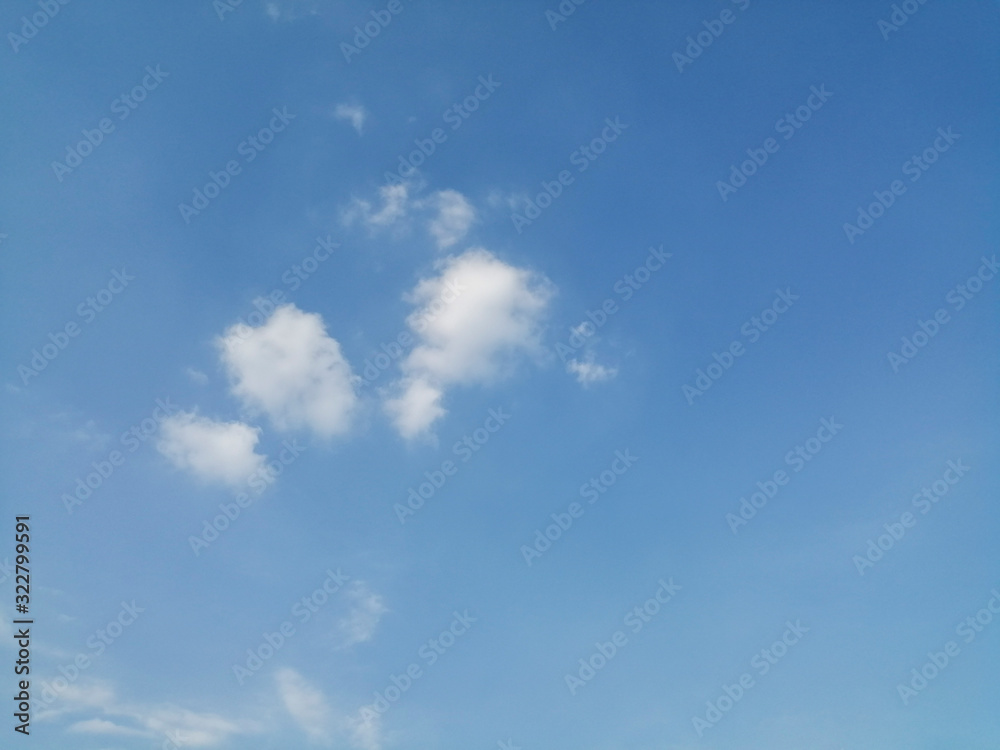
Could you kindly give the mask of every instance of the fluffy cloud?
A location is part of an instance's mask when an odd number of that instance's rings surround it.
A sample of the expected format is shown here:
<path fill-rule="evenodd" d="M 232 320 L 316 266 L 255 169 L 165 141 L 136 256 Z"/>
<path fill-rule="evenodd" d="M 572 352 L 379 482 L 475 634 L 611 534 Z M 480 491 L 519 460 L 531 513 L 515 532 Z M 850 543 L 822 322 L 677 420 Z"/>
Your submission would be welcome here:
<path fill-rule="evenodd" d="M 347 590 L 345 595 L 351 602 L 350 609 L 346 617 L 342 618 L 338 624 L 344 640 L 340 647 L 345 648 L 353 645 L 371 640 L 382 615 L 388 611 L 381 596 L 371 591 L 366 584 L 360 581 L 355 581 Z"/>
<path fill-rule="evenodd" d="M 429 223 L 429 231 L 437 242 L 439 249 L 445 249 L 461 241 L 465 237 L 476 218 L 475 210 L 465 197 L 459 192 L 452 190 L 443 190 L 433 195 L 429 200 L 430 205 L 437 211 L 437 215 Z"/>
<path fill-rule="evenodd" d="M 180 412 L 166 418 L 161 425 L 161 437 L 157 446 L 158 450 L 178 468 L 192 473 L 202 479 L 237 486 L 244 484 L 250 476 L 265 466 L 265 457 L 255 452 L 261 430 L 240 422 L 219 422 L 200 416 L 193 412 Z"/>
<path fill-rule="evenodd" d="M 278 671 L 276 675 L 279 695 L 283 705 L 311 742 L 328 744 L 332 741 L 333 715 L 324 695 L 320 690 L 309 683 L 295 670 L 285 668 Z"/>
<path fill-rule="evenodd" d="M 250 410 L 264 412 L 279 429 L 309 428 L 319 435 L 326 437 L 346 433 L 359 400 L 355 389 L 359 380 L 342 354 L 339 343 L 328 335 L 321 315 L 301 311 L 293 304 L 278 307 L 261 326 L 248 330 L 240 326 L 232 326 L 218 342 L 221 358 L 232 382 L 232 390 Z"/>
<path fill-rule="evenodd" d="M 364 125 L 368 115 L 367 111 L 363 106 L 341 103 L 335 107 L 334 115 L 337 119 L 349 121 L 358 134 L 362 135 Z"/>
<path fill-rule="evenodd" d="M 406 321 L 420 341 L 402 363 L 403 378 L 396 386 L 396 394 L 384 405 L 403 437 L 411 438 L 426 432 L 445 411 L 441 404 L 446 387 L 456 384 L 488 383 L 508 375 L 522 355 L 540 354 L 541 320 L 554 291 L 551 282 L 529 271 L 506 264 L 484 249 L 474 248 L 459 256 L 446 258 L 438 263 L 439 275 L 421 280 L 407 299 L 417 307 Z"/>

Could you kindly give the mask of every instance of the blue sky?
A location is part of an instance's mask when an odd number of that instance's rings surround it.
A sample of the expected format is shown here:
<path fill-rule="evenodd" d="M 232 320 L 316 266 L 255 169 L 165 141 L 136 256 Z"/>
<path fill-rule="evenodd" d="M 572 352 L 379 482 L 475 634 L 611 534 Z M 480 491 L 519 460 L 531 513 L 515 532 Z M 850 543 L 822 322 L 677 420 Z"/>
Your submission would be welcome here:
<path fill-rule="evenodd" d="M 1 653 L 14 664 L 14 515 L 31 515 L 31 739 L 33 748 L 552 748 L 856 750 L 998 746 L 1000 576 L 996 565 L 997 313 L 998 4 L 986 1 L 885 3 L 631 2 L 385 2 L 294 0 L 142 4 L 15 1 L 2 10 L 0 212 L 4 379 Z"/>

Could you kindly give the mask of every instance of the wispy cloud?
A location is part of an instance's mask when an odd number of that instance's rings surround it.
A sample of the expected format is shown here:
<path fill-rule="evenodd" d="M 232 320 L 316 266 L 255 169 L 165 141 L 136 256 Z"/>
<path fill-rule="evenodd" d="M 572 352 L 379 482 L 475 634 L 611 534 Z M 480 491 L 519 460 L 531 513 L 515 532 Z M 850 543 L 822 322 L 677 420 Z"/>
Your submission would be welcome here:
<path fill-rule="evenodd" d="M 73 733 L 122 737 L 129 736 L 161 737 L 169 734 L 183 739 L 184 747 L 212 747 L 225 743 L 235 736 L 257 733 L 264 729 L 259 722 L 251 720 L 232 720 L 213 713 L 193 711 L 170 704 L 148 704 L 123 702 L 118 699 L 112 687 L 106 682 L 72 683 L 61 692 L 54 707 L 39 711 L 36 718 L 41 721 L 52 721 L 64 715 L 97 711 L 99 715 L 73 722 L 67 729 Z"/>
<path fill-rule="evenodd" d="M 363 133 L 363 129 L 368 116 L 368 112 L 363 105 L 356 104 L 341 103 L 335 106 L 334 115 L 338 120 L 344 120 L 349 121 L 360 137 Z"/>
<path fill-rule="evenodd" d="M 429 203 L 436 212 L 436 216 L 429 221 L 429 231 L 437 242 L 439 249 L 446 249 L 463 240 L 476 219 L 476 213 L 470 202 L 460 193 L 454 190 L 444 190 L 436 193 L 429 199 Z"/>
<path fill-rule="evenodd" d="M 333 739 L 334 723 L 333 713 L 323 693 L 294 670 L 285 667 L 277 672 L 276 677 L 279 695 L 283 706 L 311 742 L 327 745 L 331 744 Z"/>
<path fill-rule="evenodd" d="M 365 583 L 360 581 L 354 581 L 344 594 L 350 602 L 350 609 L 347 615 L 339 621 L 338 626 L 343 639 L 339 647 L 344 648 L 371 640 L 381 618 L 388 610 L 381 596 L 371 591 Z"/>
<path fill-rule="evenodd" d="M 410 234 L 415 223 L 421 222 L 439 250 L 445 250 L 462 241 L 479 217 L 471 202 L 459 191 L 447 189 L 434 192 L 424 197 L 418 197 L 423 185 L 414 179 L 396 184 L 379 187 L 377 206 L 365 199 L 355 198 L 342 213 L 343 222 L 349 226 L 360 222 L 373 233 L 388 229 L 396 238 Z"/>

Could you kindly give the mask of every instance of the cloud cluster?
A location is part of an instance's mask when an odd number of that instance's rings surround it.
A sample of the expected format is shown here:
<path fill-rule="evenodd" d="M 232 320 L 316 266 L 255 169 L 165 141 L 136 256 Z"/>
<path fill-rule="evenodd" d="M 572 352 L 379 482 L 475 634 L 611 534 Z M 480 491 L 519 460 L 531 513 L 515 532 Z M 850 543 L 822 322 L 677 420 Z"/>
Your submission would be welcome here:
<path fill-rule="evenodd" d="M 447 412 L 445 402 L 450 388 L 493 384 L 512 375 L 525 360 L 538 359 L 545 353 L 542 338 L 555 287 L 543 274 L 504 261 L 483 247 L 474 247 L 437 259 L 432 270 L 402 297 L 413 307 L 406 319 L 414 343 L 408 353 L 400 354 L 398 376 L 381 395 L 383 409 L 403 439 L 426 436 Z M 361 408 L 360 383 L 336 338 L 331 336 L 321 315 L 287 304 L 272 309 L 259 325 L 249 328 L 242 324 L 228 327 L 215 342 L 221 366 L 246 419 L 262 417 L 277 431 L 306 431 L 324 439 L 350 434 Z M 69 687 L 58 708 L 41 712 L 39 719 L 90 711 L 68 727 L 73 734 L 117 738 L 142 737 L 150 740 L 175 731 L 186 747 L 208 747 L 229 743 L 239 736 L 264 731 L 263 723 L 236 720 L 166 704 L 150 705 L 121 702 L 107 686 Z M 193 409 L 172 414 L 163 421 L 156 448 L 172 465 L 202 480 L 241 488 L 254 474 L 266 471 L 267 457 L 257 452 L 263 429 L 240 420 L 214 420 Z M 344 214 L 345 223 L 360 223 L 372 231 L 406 232 L 418 221 L 439 251 L 453 252 L 479 219 L 470 201 L 457 190 L 442 190 L 417 198 L 421 186 L 408 182 L 381 187 L 376 204 L 356 198 Z M 283 709 L 311 743 L 328 746 L 345 744 L 364 750 L 380 750 L 383 743 L 379 717 L 349 715 L 332 707 L 324 692 L 293 669 L 286 667 L 275 670 L 276 705 Z M 349 606 L 334 632 L 339 650 L 370 641 L 388 608 L 383 598 L 359 581 L 344 590 Z M 567 363 L 567 369 L 584 386 L 613 379 L 618 370 L 598 364 L 590 350 Z M 368 113 L 359 105 L 340 104 L 334 114 L 362 133 Z M 299 12 L 292 6 L 267 3 L 268 12 L 276 19 Z M 190 367 L 186 374 L 195 384 L 206 385 L 209 376 Z"/>
<path fill-rule="evenodd" d="M 382 230 L 391 230 L 394 236 L 401 237 L 411 231 L 413 221 L 419 220 L 432 238 L 439 250 L 445 250 L 463 241 L 478 218 L 476 210 L 466 197 L 457 191 L 448 189 L 435 192 L 424 198 L 415 197 L 421 186 L 413 181 L 381 186 L 378 191 L 380 205 L 376 208 L 367 200 L 355 198 L 343 213 L 343 222 L 349 226 L 360 222 L 373 233 Z"/>
<path fill-rule="evenodd" d="M 400 435 L 409 440 L 429 434 L 435 422 L 447 413 L 444 403 L 448 388 L 488 384 L 509 376 L 523 359 L 542 355 L 541 335 L 555 285 L 538 273 L 506 263 L 484 248 L 475 247 L 437 260 L 432 274 L 420 280 L 403 298 L 414 307 L 405 321 L 416 344 L 400 361 L 399 377 L 382 393 L 383 407 Z M 355 375 L 337 340 L 328 333 L 323 317 L 287 303 L 274 309 L 258 326 L 232 325 L 216 341 L 220 362 L 245 415 L 265 417 L 278 431 L 309 431 L 322 439 L 349 434 L 361 407 L 360 378 Z M 189 410 L 166 420 L 158 448 L 175 466 L 206 480 L 238 486 L 265 466 L 266 458 L 255 451 L 262 430 L 242 421 L 215 421 Z M 420 187 L 408 182 L 381 187 L 379 207 L 356 198 L 344 215 L 349 223 L 359 221 L 371 228 L 395 229 L 420 214 L 439 251 L 461 243 L 478 217 L 469 200 L 456 190 L 440 190 L 417 200 L 412 193 Z M 616 370 L 598 365 L 591 356 L 569 362 L 568 369 L 584 386 L 614 378 Z M 337 112 L 360 128 L 364 120 L 364 110 L 344 105 Z M 363 632 L 364 618 L 359 614 L 358 633 Z M 378 617 L 373 603 L 367 617 Z"/>

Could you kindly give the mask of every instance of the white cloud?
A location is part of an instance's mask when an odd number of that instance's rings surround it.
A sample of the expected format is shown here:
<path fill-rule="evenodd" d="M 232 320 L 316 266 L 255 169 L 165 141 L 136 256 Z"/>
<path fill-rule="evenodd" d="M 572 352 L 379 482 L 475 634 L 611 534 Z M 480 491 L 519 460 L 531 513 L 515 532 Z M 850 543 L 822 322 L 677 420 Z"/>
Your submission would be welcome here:
<path fill-rule="evenodd" d="M 342 434 L 348 430 L 358 402 L 356 388 L 359 380 L 342 354 L 339 343 L 328 335 L 321 315 L 306 313 L 290 304 L 277 308 L 266 322 L 248 333 L 242 326 L 232 326 L 218 342 L 221 359 L 232 381 L 232 392 L 242 399 L 247 408 L 265 413 L 279 429 L 288 430 L 306 427 L 325 437 Z"/>
<path fill-rule="evenodd" d="M 345 595 L 351 602 L 351 607 L 346 617 L 342 618 L 338 624 L 345 641 L 339 647 L 344 648 L 371 640 L 381 618 L 388 610 L 381 596 L 371 591 L 364 582 L 356 581 L 347 590 Z"/>
<path fill-rule="evenodd" d="M 445 411 L 441 404 L 446 387 L 455 384 L 488 383 L 510 374 L 522 354 L 540 354 L 541 319 L 554 292 L 552 283 L 533 272 L 506 264 L 484 249 L 474 248 L 457 257 L 452 256 L 438 262 L 439 275 L 421 280 L 407 297 L 417 308 L 406 320 L 420 341 L 402 363 L 403 378 L 396 386 L 397 395 L 387 401 L 385 406 L 403 437 L 411 438 L 426 432 Z"/>
<path fill-rule="evenodd" d="M 332 739 L 333 715 L 324 695 L 320 690 L 309 683 L 296 670 L 285 668 L 278 671 L 276 676 L 280 698 L 285 708 L 311 741 L 329 745 Z"/>
<path fill-rule="evenodd" d="M 204 385 L 208 383 L 209 379 L 207 375 L 199 370 L 191 367 L 187 367 L 184 372 L 193 383 L 200 385 Z"/>
<path fill-rule="evenodd" d="M 596 357 L 592 351 L 588 351 L 582 360 L 571 359 L 566 363 L 567 371 L 576 376 L 578 382 L 586 387 L 593 384 L 610 380 L 617 376 L 618 369 L 596 363 Z"/>
<path fill-rule="evenodd" d="M 358 134 L 362 136 L 364 125 L 369 114 L 363 105 L 340 103 L 335 108 L 334 115 L 337 119 L 349 121 Z"/>
<path fill-rule="evenodd" d="M 161 437 L 157 446 L 158 450 L 179 469 L 186 470 L 205 480 L 225 483 L 234 486 L 244 484 L 253 473 L 261 469 L 265 463 L 265 456 L 256 453 L 254 449 L 258 442 L 260 430 L 240 422 L 219 422 L 200 416 L 193 412 L 180 412 L 166 418 L 161 425 Z"/>
<path fill-rule="evenodd" d="M 428 227 L 430 232 L 436 239 L 439 249 L 445 249 L 461 241 L 465 236 L 476 219 L 476 213 L 473 207 L 462 194 L 454 190 L 442 190 L 433 195 L 429 201 L 430 205 L 437 211 L 437 216 L 430 221 Z"/>

